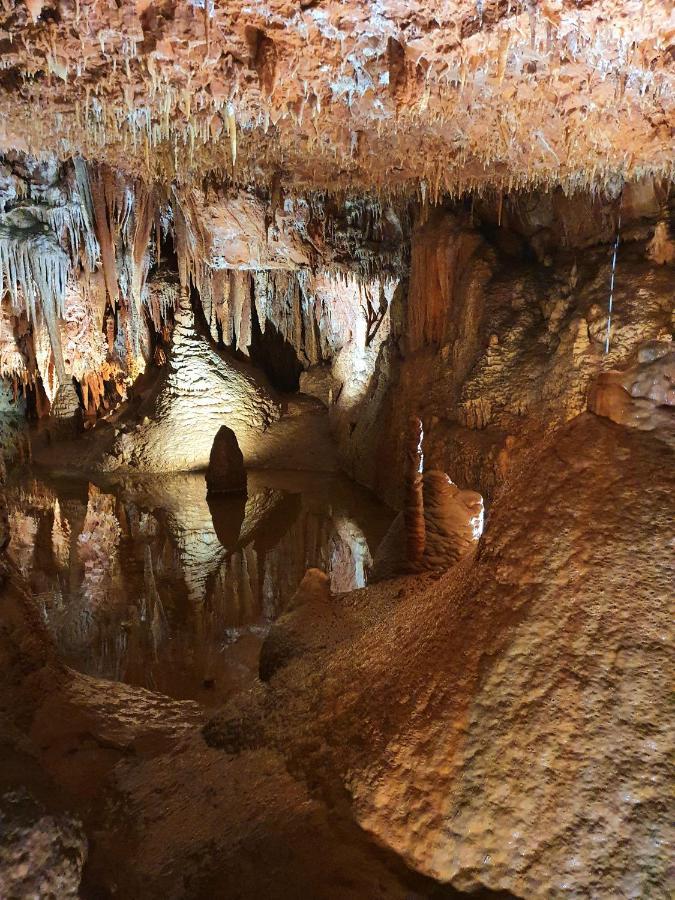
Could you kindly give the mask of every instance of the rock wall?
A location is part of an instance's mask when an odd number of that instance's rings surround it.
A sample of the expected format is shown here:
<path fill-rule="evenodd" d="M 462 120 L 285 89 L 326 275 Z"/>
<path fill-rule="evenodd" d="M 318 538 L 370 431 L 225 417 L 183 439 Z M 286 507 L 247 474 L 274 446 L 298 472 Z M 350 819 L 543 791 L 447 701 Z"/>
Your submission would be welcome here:
<path fill-rule="evenodd" d="M 500 490 L 475 558 L 459 564 L 441 578 L 407 578 L 370 587 L 323 614 L 312 607 L 284 616 L 285 645 L 276 644 L 275 671 L 267 691 L 241 695 L 204 729 L 209 743 L 247 759 L 254 748 L 273 747 L 283 754 L 290 771 L 300 772 L 330 800 L 346 791 L 358 824 L 420 871 L 469 894 L 486 888 L 519 897 L 668 896 L 670 824 L 663 798 L 668 786 L 673 725 L 667 678 L 672 561 L 666 548 L 672 538 L 673 482 L 671 451 L 653 435 L 585 413 L 534 443 Z M 288 732 L 287 710 L 292 710 L 293 728 Z M 282 666 L 283 646 L 291 649 Z"/>
<path fill-rule="evenodd" d="M 672 266 L 654 264 L 650 254 L 655 225 L 632 223 L 632 239 L 619 246 L 609 352 L 605 354 L 611 259 L 611 246 L 560 249 L 544 264 L 516 232 L 473 228 L 465 215 L 438 211 L 414 232 L 410 282 L 391 310 L 392 331 L 373 368 L 357 415 L 346 421 L 333 416 L 345 469 L 398 507 L 400 503 L 407 417 L 419 414 L 424 424 L 427 465 L 445 470 L 458 485 L 478 490 L 489 500 L 513 459 L 537 437 L 586 410 L 589 389 L 600 373 L 626 366 L 642 342 L 671 339 L 673 327 Z"/>

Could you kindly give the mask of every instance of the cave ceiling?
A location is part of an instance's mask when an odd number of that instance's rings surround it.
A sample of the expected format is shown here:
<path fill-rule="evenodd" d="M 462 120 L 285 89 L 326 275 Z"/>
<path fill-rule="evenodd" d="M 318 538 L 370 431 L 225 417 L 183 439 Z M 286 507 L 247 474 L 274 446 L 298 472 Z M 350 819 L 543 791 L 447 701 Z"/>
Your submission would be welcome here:
<path fill-rule="evenodd" d="M 0 16 L 0 151 L 55 152 L 64 158 L 78 153 L 120 166 L 151 181 L 188 183 L 212 177 L 220 183 L 288 190 L 375 191 L 381 194 L 456 195 L 468 191 L 505 191 L 536 186 L 615 190 L 618 183 L 647 176 L 672 180 L 674 168 L 675 6 L 671 0 L 444 0 L 257 0 L 135 0 L 13 0 L 3 0 Z"/>

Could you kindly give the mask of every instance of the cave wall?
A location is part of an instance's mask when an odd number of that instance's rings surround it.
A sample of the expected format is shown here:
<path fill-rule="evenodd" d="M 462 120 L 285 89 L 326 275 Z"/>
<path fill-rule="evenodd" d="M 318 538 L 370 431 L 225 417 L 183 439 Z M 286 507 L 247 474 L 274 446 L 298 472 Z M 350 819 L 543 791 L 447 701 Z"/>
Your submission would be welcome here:
<path fill-rule="evenodd" d="M 152 188 L 118 170 L 77 159 L 62 163 L 16 154 L 5 156 L 0 181 L 0 253 L 6 291 L 0 305 L 0 374 L 44 416 L 61 387 L 76 383 L 75 403 L 92 425 L 132 397 L 121 432 L 106 437 L 96 467 L 193 468 L 206 463 L 212 431 L 248 405 L 246 384 L 256 383 L 252 396 L 265 397 L 262 415 L 247 415 L 239 438 L 250 445 L 284 410 L 275 393 L 299 389 L 324 403 L 344 470 L 396 506 L 400 500 L 405 422 L 412 413 L 423 417 L 428 464 L 448 472 L 455 482 L 489 497 L 513 458 L 534 433 L 552 428 L 585 410 L 589 387 L 600 372 L 626 365 L 642 341 L 671 337 L 673 241 L 671 191 L 666 183 L 647 178 L 601 195 L 542 192 L 435 205 L 386 202 L 373 197 L 335 199 L 322 192 L 297 196 L 213 186 Z M 205 421 L 197 428 L 191 410 L 189 434 L 201 434 L 200 449 L 192 453 L 181 430 L 180 402 L 190 405 L 195 380 Z M 604 354 L 612 245 L 620 235 L 610 352 Z M 176 314 L 192 298 L 191 339 L 173 342 Z M 184 346 L 198 347 L 213 369 L 213 379 L 191 373 Z M 36 267 L 43 258 L 66 274 L 44 294 Z M 243 389 L 221 391 L 219 366 Z M 231 373 L 252 365 L 243 381 Z"/>
<path fill-rule="evenodd" d="M 409 282 L 392 311 L 393 329 L 379 356 L 357 414 L 348 420 L 332 415 L 339 438 L 341 457 L 347 471 L 396 506 L 400 506 L 407 420 L 411 414 L 420 415 L 424 422 L 426 465 L 447 471 L 455 483 L 478 490 L 489 499 L 517 455 L 534 439 L 585 411 L 589 389 L 600 373 L 629 365 L 643 342 L 673 338 L 673 270 L 668 249 L 673 246 L 667 224 L 670 214 L 645 185 L 628 196 L 618 252 L 609 353 L 604 353 L 613 244 L 587 242 L 594 222 L 598 237 L 616 236 L 619 206 L 613 201 L 538 202 L 547 211 L 536 224 L 493 227 L 492 215 L 451 209 L 434 211 L 414 228 Z"/>

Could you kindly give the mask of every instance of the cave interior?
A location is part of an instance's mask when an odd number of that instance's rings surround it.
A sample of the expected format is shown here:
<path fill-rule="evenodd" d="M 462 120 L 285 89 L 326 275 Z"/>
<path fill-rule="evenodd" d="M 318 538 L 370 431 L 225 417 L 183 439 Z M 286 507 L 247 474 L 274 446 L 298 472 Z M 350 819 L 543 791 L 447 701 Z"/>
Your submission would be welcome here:
<path fill-rule="evenodd" d="M 672 627 L 675 415 L 675 2 L 662 0 L 3 0 L 0 12 L 0 898 L 196 900 L 218 898 L 668 898 L 673 895 L 672 762 L 675 752 Z"/>

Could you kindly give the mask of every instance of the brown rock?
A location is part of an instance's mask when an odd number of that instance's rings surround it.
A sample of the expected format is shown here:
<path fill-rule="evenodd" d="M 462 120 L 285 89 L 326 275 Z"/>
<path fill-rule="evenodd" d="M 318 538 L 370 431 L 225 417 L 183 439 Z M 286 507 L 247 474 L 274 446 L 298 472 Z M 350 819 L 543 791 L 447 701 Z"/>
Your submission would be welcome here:
<path fill-rule="evenodd" d="M 0 894 L 4 897 L 45 897 L 78 898 L 82 870 L 87 854 L 87 841 L 81 821 L 68 813 L 51 814 L 24 789 L 7 792 L 0 799 L 0 829 L 4 835 L 0 852 Z"/>
<path fill-rule="evenodd" d="M 0 551 L 5 549 L 9 543 L 10 538 L 9 521 L 5 493 L 4 489 L 6 477 L 6 471 L 3 457 L 0 453 Z"/>
<path fill-rule="evenodd" d="M 335 615 L 330 606 L 331 594 L 329 577 L 319 569 L 309 568 L 305 574 L 285 613 L 273 625 L 261 648 L 259 667 L 259 674 L 262 681 L 266 682 L 280 669 L 318 644 L 325 646 L 335 628 Z"/>
<path fill-rule="evenodd" d="M 443 471 L 431 470 L 424 473 L 424 513 L 426 529 L 426 543 L 423 563 L 425 568 L 445 568 L 457 562 L 475 547 L 483 529 L 483 498 L 478 492 L 459 489 Z"/>
<path fill-rule="evenodd" d="M 208 493 L 218 493 L 246 491 L 246 475 L 242 453 L 239 447 L 235 433 L 226 426 L 221 426 L 214 439 L 206 476 L 207 487 Z"/>

